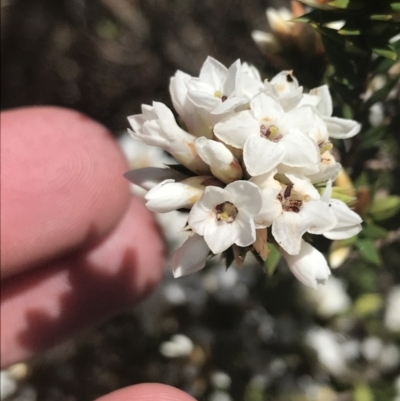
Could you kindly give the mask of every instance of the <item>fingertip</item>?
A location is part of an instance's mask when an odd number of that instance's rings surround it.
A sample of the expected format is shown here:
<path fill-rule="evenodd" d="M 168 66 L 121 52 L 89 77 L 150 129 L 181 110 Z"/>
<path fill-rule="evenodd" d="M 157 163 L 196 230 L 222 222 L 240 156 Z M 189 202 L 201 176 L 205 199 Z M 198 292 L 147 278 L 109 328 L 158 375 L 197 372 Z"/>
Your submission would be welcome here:
<path fill-rule="evenodd" d="M 95 401 L 196 401 L 195 399 L 186 393 L 178 389 L 168 385 L 156 383 L 145 383 L 143 384 L 134 385 L 114 392 L 98 399 Z"/>
<path fill-rule="evenodd" d="M 2 166 L 1 218 L 2 244 L 1 264 L 3 278 L 17 273 L 33 265 L 47 261 L 54 257 L 94 242 L 102 238 L 112 229 L 123 214 L 129 202 L 129 185 L 122 175 L 127 169 L 126 161 L 114 139 L 105 127 L 77 111 L 54 107 L 33 107 L 6 111 L 1 113 L 2 146 L 1 150 Z"/>

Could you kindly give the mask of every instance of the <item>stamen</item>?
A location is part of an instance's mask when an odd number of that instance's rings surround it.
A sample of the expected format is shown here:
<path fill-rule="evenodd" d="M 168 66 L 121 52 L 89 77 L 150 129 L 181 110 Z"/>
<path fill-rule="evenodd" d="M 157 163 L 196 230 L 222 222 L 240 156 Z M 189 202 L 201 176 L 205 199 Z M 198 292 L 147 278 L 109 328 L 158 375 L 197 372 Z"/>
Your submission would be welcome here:
<path fill-rule="evenodd" d="M 322 154 L 326 152 L 326 151 L 330 151 L 333 147 L 333 144 L 330 142 L 324 142 L 326 143 L 319 144 L 320 152 Z"/>
<path fill-rule="evenodd" d="M 231 202 L 227 201 L 226 202 L 219 204 L 215 206 L 216 213 L 216 217 L 217 221 L 223 221 L 227 223 L 232 223 L 235 219 L 238 213 L 238 210 Z"/>
<path fill-rule="evenodd" d="M 268 139 L 275 143 L 279 142 L 282 137 L 282 136 L 279 132 L 279 128 L 273 125 L 268 128 L 263 124 L 260 127 L 260 136 L 266 139 Z"/>
<path fill-rule="evenodd" d="M 283 192 L 282 196 L 282 192 L 277 195 L 277 199 L 281 202 L 283 211 L 288 211 L 298 213 L 300 212 L 300 209 L 303 203 L 303 200 L 297 199 L 292 199 L 290 198 L 294 184 L 291 183 L 287 185 L 287 186 Z"/>
<path fill-rule="evenodd" d="M 214 97 L 222 99 L 221 98 L 223 97 L 223 93 L 219 90 L 218 90 L 214 92 Z"/>

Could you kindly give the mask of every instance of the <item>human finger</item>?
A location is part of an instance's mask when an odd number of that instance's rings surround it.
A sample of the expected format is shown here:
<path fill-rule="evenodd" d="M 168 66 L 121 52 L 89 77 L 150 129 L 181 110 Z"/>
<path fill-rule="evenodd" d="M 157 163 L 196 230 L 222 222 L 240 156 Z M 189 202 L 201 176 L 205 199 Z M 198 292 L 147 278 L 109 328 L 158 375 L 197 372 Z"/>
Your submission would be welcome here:
<path fill-rule="evenodd" d="M 167 385 L 155 383 L 145 383 L 124 388 L 102 397 L 95 401 L 195 401 L 195 399 L 186 393 L 176 388 Z"/>
<path fill-rule="evenodd" d="M 1 366 L 4 367 L 16 362 L 25 360 L 67 338 L 83 327 L 103 319 L 125 308 L 132 306 L 149 293 L 161 279 L 164 268 L 164 247 L 153 218 L 140 199 L 133 198 L 127 213 L 111 234 L 101 243 L 90 251 L 73 256 L 7 279 L 2 282 L 1 303 Z"/>
<path fill-rule="evenodd" d="M 127 169 L 125 160 L 115 141 L 105 127 L 77 111 L 54 107 L 32 107 L 1 112 L 2 145 L 1 150 L 2 167 L 1 176 L 2 185 L 1 198 L 1 270 L 2 278 L 8 277 L 58 256 L 90 245 L 102 238 L 112 229 L 121 217 L 128 205 L 130 196 L 128 183 L 122 176 Z"/>

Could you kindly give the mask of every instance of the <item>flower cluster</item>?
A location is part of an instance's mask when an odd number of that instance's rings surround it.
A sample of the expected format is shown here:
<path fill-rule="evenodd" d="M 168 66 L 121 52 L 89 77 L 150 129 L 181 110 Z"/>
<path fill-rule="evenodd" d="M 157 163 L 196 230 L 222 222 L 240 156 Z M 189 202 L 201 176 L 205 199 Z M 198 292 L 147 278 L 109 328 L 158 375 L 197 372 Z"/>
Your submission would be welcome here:
<path fill-rule="evenodd" d="M 175 278 L 203 269 L 209 255 L 232 251 L 235 256 L 247 250 L 254 250 L 264 260 L 268 255 L 267 241 L 273 243 L 283 255 L 294 275 L 303 283 L 314 288 L 328 278 L 330 270 L 322 254 L 302 239 L 304 233 L 321 234 L 330 239 L 344 239 L 356 235 L 361 229 L 361 219 L 340 200 L 332 199 L 332 183 L 341 168 L 331 153 L 332 145 L 329 138 L 348 139 L 360 132 L 360 126 L 356 121 L 332 117 L 332 100 L 327 86 L 322 86 L 305 93 L 291 71 L 283 71 L 270 80 L 262 81 L 256 68 L 238 60 L 228 68 L 209 56 L 201 68 L 198 78 L 179 71 L 170 80 L 170 91 L 173 104 L 179 117 L 179 126 L 170 108 L 156 101 L 151 105 L 142 105 L 142 114 L 127 117 L 132 128 L 131 135 L 149 145 L 162 148 L 176 159 L 178 164 L 159 168 L 153 167 L 130 171 L 125 176 L 148 191 L 145 197 L 149 209 L 160 214 L 179 209 L 189 210 L 186 230 L 190 231 L 187 241 L 175 251 L 172 262 Z"/>

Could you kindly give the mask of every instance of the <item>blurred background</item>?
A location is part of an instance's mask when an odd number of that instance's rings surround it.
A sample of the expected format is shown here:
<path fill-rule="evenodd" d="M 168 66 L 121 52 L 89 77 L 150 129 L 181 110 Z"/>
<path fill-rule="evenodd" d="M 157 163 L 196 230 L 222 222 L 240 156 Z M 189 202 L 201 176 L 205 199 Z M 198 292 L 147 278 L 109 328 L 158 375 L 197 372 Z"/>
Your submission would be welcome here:
<path fill-rule="evenodd" d="M 205 270 L 174 281 L 167 262 L 165 279 L 156 292 L 138 308 L 120 315 L 100 326 L 89 330 L 27 364 L 18 364 L 2 372 L 2 399 L 25 401 L 88 401 L 121 387 L 146 381 L 166 383 L 183 389 L 200 401 L 400 401 L 400 245 L 399 200 L 400 188 L 399 147 L 400 127 L 399 84 L 379 102 L 371 102 L 361 115 L 363 130 L 354 143 L 338 144 L 338 158 L 347 169 L 350 191 L 357 199 L 357 210 L 368 223 L 368 229 L 353 243 L 321 241 L 318 247 L 327 253 L 332 267 L 337 267 L 327 285 L 318 291 L 307 289 L 294 279 L 282 260 L 270 261 L 270 275 L 250 257 L 242 269 L 232 266 L 228 272 L 216 257 Z M 264 78 L 269 78 L 282 69 L 292 69 L 306 90 L 322 84 L 327 62 L 321 43 L 309 27 L 298 28 L 268 24 L 265 12 L 267 7 L 292 9 L 287 0 L 63 0 L 1 0 L 1 109 L 33 105 L 56 105 L 79 110 L 106 125 L 119 140 L 132 168 L 144 163 L 137 155 L 139 145 L 126 136 L 127 116 L 140 113 L 140 104 L 158 100 L 172 108 L 168 89 L 170 77 L 179 69 L 195 76 L 209 54 L 228 66 L 238 58 L 256 66 Z M 177 212 L 158 217 L 171 251 L 182 242 L 181 234 L 176 234 L 186 218 Z M 393 76 L 371 77 L 364 89 L 363 105 Z M 269 32 L 276 39 L 269 39 L 254 31 Z M 338 102 L 335 111 L 343 111 L 343 104 Z M 353 149 L 356 156 L 348 157 L 348 149 Z"/>

